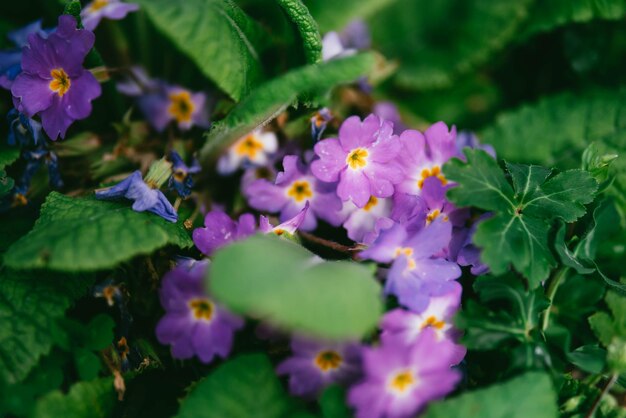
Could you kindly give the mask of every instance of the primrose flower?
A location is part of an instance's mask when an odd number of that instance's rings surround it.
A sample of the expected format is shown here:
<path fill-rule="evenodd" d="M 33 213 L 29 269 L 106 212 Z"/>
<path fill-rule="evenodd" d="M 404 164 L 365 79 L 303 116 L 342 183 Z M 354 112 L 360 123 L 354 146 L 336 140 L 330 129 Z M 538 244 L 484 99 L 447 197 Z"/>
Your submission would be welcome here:
<path fill-rule="evenodd" d="M 419 335 L 426 329 L 432 329 L 438 340 L 445 338 L 450 338 L 454 341 L 459 335 L 458 331 L 453 327 L 453 320 L 454 316 L 460 307 L 462 288 L 459 283 L 454 281 L 450 291 L 440 296 L 431 297 L 428 305 L 423 311 L 418 313 L 412 312 L 402 309 L 395 309 L 385 314 L 382 321 L 382 338 L 399 337 L 408 345 L 414 343 Z M 465 353 L 463 349 L 461 359 Z"/>
<path fill-rule="evenodd" d="M 114 20 L 122 20 L 128 13 L 136 11 L 139 9 L 139 5 L 135 4 L 128 4 L 118 0 L 94 0 L 83 8 L 81 12 L 81 17 L 83 25 L 88 31 L 94 31 L 100 22 L 102 18 L 106 18 Z"/>
<path fill-rule="evenodd" d="M 456 144 L 456 130 L 454 126 L 450 132 L 444 122 L 437 122 L 430 127 L 423 133 L 413 130 L 405 130 L 400 137 L 403 148 L 399 155 L 399 160 L 405 172 L 405 178 L 397 187 L 398 192 L 413 195 L 420 195 L 426 178 L 435 177 L 444 185 L 449 184 L 442 172 L 442 165 L 452 157 L 460 156 Z"/>
<path fill-rule="evenodd" d="M 35 175 L 43 164 L 47 165 L 48 173 L 48 181 L 50 186 L 54 189 L 58 189 L 62 188 L 64 184 L 60 174 L 57 155 L 46 147 L 44 143 L 41 143 L 34 148 L 25 149 L 22 153 L 22 157 L 26 162 L 25 168 L 21 175 L 17 180 L 13 192 L 13 201 L 14 205 L 25 205 L 29 202 L 26 197 L 32 180 Z"/>
<path fill-rule="evenodd" d="M 308 200 L 303 209 L 297 214 L 292 218 L 282 223 L 275 227 L 271 225 L 268 218 L 262 215 L 260 217 L 259 230 L 264 233 L 273 233 L 279 236 L 284 235 L 282 234 L 294 235 L 300 227 L 304 221 L 310 206 Z"/>
<path fill-rule="evenodd" d="M 367 25 L 362 20 L 356 20 L 348 24 L 344 30 L 340 33 L 332 31 L 327 33 L 322 40 L 322 59 L 325 61 L 336 58 L 352 55 L 361 50 L 369 49 L 371 45 L 371 37 Z"/>
<path fill-rule="evenodd" d="M 41 20 L 37 20 L 17 30 L 8 33 L 7 37 L 17 47 L 13 49 L 5 51 L 0 51 L 0 87 L 10 90 L 14 80 L 22 70 L 21 66 L 22 56 L 22 48 L 27 45 L 29 34 L 39 33 L 43 38 L 47 36 L 48 31 L 43 30 L 41 26 Z"/>
<path fill-rule="evenodd" d="M 199 250 L 207 256 L 212 255 L 214 251 L 226 245 L 231 242 L 243 239 L 253 234 L 256 229 L 256 223 L 253 215 L 248 213 L 241 215 L 238 221 L 233 221 L 224 211 L 214 210 L 206 214 L 205 219 L 205 227 L 197 228 L 194 230 L 192 236 L 194 243 Z"/>
<path fill-rule="evenodd" d="M 416 233 L 410 234 L 406 227 L 396 223 L 389 229 L 382 231 L 374 243 L 359 255 L 365 259 L 371 259 L 380 263 L 392 263 L 385 285 L 385 293 L 397 295 L 400 304 L 420 313 L 428 304 L 431 296 L 444 293 L 450 290 L 451 281 L 461 276 L 461 271 L 457 264 L 441 258 L 436 258 L 450 243 L 452 228 L 451 223 L 436 218 L 429 226 L 423 228 Z"/>
<path fill-rule="evenodd" d="M 328 385 L 335 383 L 344 385 L 351 383 L 360 377 L 361 357 L 361 350 L 359 345 L 351 343 L 328 343 L 311 341 L 298 338 L 294 338 L 291 344 L 293 355 L 279 364 L 276 370 L 279 375 L 289 375 L 289 389 L 292 394 L 308 398 L 312 398 Z"/>
<path fill-rule="evenodd" d="M 24 146 L 35 146 L 42 143 L 43 139 L 42 128 L 41 124 L 33 119 L 19 112 L 15 109 L 11 109 L 7 115 L 7 120 L 9 127 L 8 144 L 13 146 L 17 145 Z"/>
<path fill-rule="evenodd" d="M 372 195 L 365 206 L 361 208 L 358 207 L 351 202 L 345 202 L 343 210 L 348 213 L 346 220 L 343 225 L 347 232 L 348 237 L 355 242 L 370 244 L 376 237 L 376 226 L 378 221 L 382 219 L 388 219 L 392 212 L 393 202 L 392 198 L 377 198 Z"/>
<path fill-rule="evenodd" d="M 121 182 L 114 186 L 97 190 L 95 194 L 97 199 L 104 200 L 110 200 L 126 198 L 134 201 L 132 209 L 138 212 L 148 211 L 154 213 L 171 222 L 176 222 L 178 218 L 176 211 L 160 190 L 151 187 L 145 183 L 139 170 L 137 170 Z"/>
<path fill-rule="evenodd" d="M 306 231 L 314 230 L 317 226 L 317 218 L 323 219 L 337 227 L 342 221 L 338 214 L 342 207 L 342 203 L 335 193 L 335 185 L 321 182 L 311 175 L 309 169 L 300 160 L 298 156 L 290 155 L 284 157 L 283 162 L 284 171 L 277 174 L 275 184 L 262 178 L 253 182 L 243 191 L 251 207 L 272 213 L 280 212 L 280 220 L 283 222 L 293 217 L 304 208 L 305 204 L 310 204 L 310 209 L 307 213 L 301 228 Z"/>
<path fill-rule="evenodd" d="M 157 339 L 163 344 L 171 345 L 172 357 L 179 359 L 189 359 L 195 355 L 204 363 L 210 363 L 216 355 L 225 359 L 230 352 L 233 342 L 234 332 L 243 326 L 243 320 L 227 311 L 219 305 L 205 293 L 203 283 L 209 260 L 201 261 L 192 260 L 180 264 L 171 271 L 165 274 L 159 294 L 161 304 L 166 312 L 157 325 L 156 330 Z"/>
<path fill-rule="evenodd" d="M 470 228 L 458 228 L 453 234 L 449 249 L 450 258 L 455 260 L 460 266 L 471 266 L 470 271 L 473 275 L 479 276 L 488 273 L 489 267 L 480 261 L 481 250 L 474 245 L 472 240 L 476 230 L 479 221 L 489 218 L 492 215 L 487 213 L 479 217 L 478 221 L 474 222 Z"/>
<path fill-rule="evenodd" d="M 93 46 L 95 38 L 91 31 L 76 29 L 76 21 L 71 15 L 63 15 L 59 17 L 57 30 L 46 38 L 38 34 L 31 34 L 28 39 L 28 45 L 23 49 L 22 70 L 13 83 L 11 90 L 16 108 L 29 117 L 40 114 L 43 128 L 51 139 L 64 138 L 67 130 L 74 121 L 88 117 L 92 110 L 91 101 L 101 95 L 101 87 L 95 77 L 82 66 L 85 57 Z"/>
<path fill-rule="evenodd" d="M 338 181 L 337 194 L 344 201 L 350 200 L 358 207 L 363 208 L 368 202 L 371 196 L 382 198 L 391 196 L 394 192 L 394 185 L 402 180 L 403 176 L 402 170 L 395 162 L 401 150 L 401 144 L 393 133 L 393 123 L 383 121 L 373 114 L 361 121 L 357 115 L 346 119 L 340 127 L 338 138 L 323 139 L 314 146 L 315 153 L 321 158 L 312 162 L 311 169 L 314 175 L 319 179 L 326 182 L 334 182 Z"/>
<path fill-rule="evenodd" d="M 486 144 L 481 144 L 477 137 L 473 132 L 469 131 L 460 131 L 457 136 L 456 141 L 457 149 L 461 155 L 463 148 L 467 147 L 472 148 L 482 149 L 496 159 L 496 154 L 495 150 L 492 145 Z"/>
<path fill-rule="evenodd" d="M 328 108 L 323 108 L 317 111 L 311 119 L 311 135 L 314 142 L 318 142 L 321 138 L 321 137 L 327 126 L 329 121 L 332 120 L 333 116 Z"/>
<path fill-rule="evenodd" d="M 356 418 L 412 418 L 431 401 L 442 398 L 453 390 L 461 377 L 459 372 L 450 368 L 458 362 L 458 346 L 446 338 L 439 340 L 432 329 L 425 329 L 417 338 L 413 344 L 407 345 L 399 339 L 384 339 L 378 348 L 364 348 L 363 353 L 363 364 L 365 379 L 350 388 L 348 395 L 348 403 L 356 408 Z"/>
<path fill-rule="evenodd" d="M 197 160 L 194 158 L 191 166 L 187 166 L 179 154 L 175 151 L 170 151 L 170 160 L 172 163 L 172 174 L 168 183 L 168 187 L 175 190 L 181 198 L 186 198 L 191 193 L 191 189 L 193 186 L 193 181 L 192 174 L 196 174 L 200 172 L 201 168 Z"/>
<path fill-rule="evenodd" d="M 264 132 L 260 129 L 258 129 L 237 140 L 219 160 L 217 167 L 218 174 L 226 175 L 234 172 L 243 165 L 254 166 L 263 166 L 267 164 L 269 160 L 269 156 L 277 151 L 278 145 L 278 141 L 276 135 L 272 132 Z"/>
<path fill-rule="evenodd" d="M 402 121 L 398 109 L 394 103 L 390 102 L 383 101 L 375 104 L 374 106 L 373 113 L 377 116 L 383 120 L 386 120 L 392 122 L 394 127 L 394 135 L 401 135 L 401 133 L 407 129 L 406 125 Z"/>

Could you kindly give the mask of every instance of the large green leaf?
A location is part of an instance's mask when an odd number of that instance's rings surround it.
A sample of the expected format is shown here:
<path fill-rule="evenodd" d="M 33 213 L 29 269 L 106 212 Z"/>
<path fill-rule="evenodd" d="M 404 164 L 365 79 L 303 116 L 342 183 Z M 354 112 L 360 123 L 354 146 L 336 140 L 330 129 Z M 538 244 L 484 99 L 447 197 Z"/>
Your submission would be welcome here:
<path fill-rule="evenodd" d="M 309 92 L 317 92 L 327 90 L 338 84 L 355 81 L 358 77 L 368 73 L 374 64 L 374 56 L 369 54 L 358 55 L 307 66 L 294 70 L 263 85 L 256 89 L 233 109 L 225 119 L 215 124 L 206 136 L 206 143 L 200 153 L 200 158 L 204 160 L 212 156 L 234 141 L 258 127 L 266 124 L 291 105 L 295 103 L 299 96 Z"/>
<path fill-rule="evenodd" d="M 589 318 L 589 322 L 592 329 L 602 344 L 608 347 L 615 336 L 626 340 L 626 298 L 615 291 L 609 291 L 606 295 L 605 300 L 612 314 L 602 311 L 596 313 Z"/>
<path fill-rule="evenodd" d="M 37 418 L 56 418 L 61 417 L 84 418 L 107 418 L 111 416 L 117 403 L 117 396 L 115 391 L 113 378 L 103 378 L 79 383 L 72 386 L 67 394 L 57 391 L 52 392 L 37 401 L 32 417 Z"/>
<path fill-rule="evenodd" d="M 448 87 L 459 74 L 466 73 L 478 65 L 485 63 L 494 52 L 504 47 L 513 37 L 517 29 L 526 17 L 531 0 L 441 0 L 437 1 L 419 0 L 400 0 L 369 19 L 375 45 L 386 57 L 400 61 L 396 82 L 403 87 L 422 89 Z"/>
<path fill-rule="evenodd" d="M 231 0 L 188 0 L 182 1 L 160 0 L 138 0 L 158 29 L 174 43 L 178 48 L 195 62 L 200 70 L 236 101 L 242 99 L 263 77 L 259 49 L 264 41 L 263 30 Z"/>
<path fill-rule="evenodd" d="M 100 201 L 92 197 L 84 198 L 72 198 L 53 192 L 48 197 L 42 208 L 41 214 L 32 231 L 13 244 L 5 254 L 4 261 L 7 266 L 18 269 L 45 268 L 62 271 L 90 271 L 114 267 L 118 263 L 142 254 L 148 254 L 159 248 L 169 245 L 174 245 L 184 248 L 193 245 L 189 235 L 182 225 L 169 222 L 154 214 L 146 212 L 140 213 L 133 211 L 128 203 Z"/>
<path fill-rule="evenodd" d="M 479 223 L 473 242 L 483 249 L 481 256 L 482 261 L 489 265 L 494 274 L 504 273 L 510 264 L 529 279 L 533 288 L 541 281 L 546 279 L 555 261 L 548 245 L 548 235 L 551 220 L 558 218 L 571 223 L 586 213 L 583 204 L 591 203 L 599 186 L 587 171 L 569 170 L 548 178 L 552 170 L 537 166 L 507 164 L 507 170 L 512 180 L 512 188 L 494 159 L 484 151 L 465 148 L 467 163 L 455 158 L 443 166 L 446 177 L 459 184 L 448 192 L 448 197 L 459 206 L 472 206 L 495 212 L 493 217 Z"/>
<path fill-rule="evenodd" d="M 84 293 L 92 281 L 83 277 L 53 277 L 48 273 L 32 273 L 16 272 L 5 269 L 0 272 L 0 343 L 0 382 L 15 383 L 25 378 L 38 361 L 41 356 L 49 352 L 54 340 L 52 330 L 55 321 L 63 315 L 72 302 Z"/>
<path fill-rule="evenodd" d="M 2 143 L 0 146 L 0 170 L 7 166 L 11 164 L 19 158 L 20 152 L 18 147 L 11 147 Z"/>
<path fill-rule="evenodd" d="M 279 381 L 268 358 L 264 355 L 258 354 L 239 356 L 231 360 L 217 368 L 213 373 L 193 387 L 190 393 L 182 404 L 177 418 L 247 418 L 251 416 L 258 418 L 288 418 L 292 409 L 292 402 L 286 394 Z"/>
<path fill-rule="evenodd" d="M 494 385 L 487 388 L 466 393 L 456 398 L 432 404 L 424 415 L 424 418 L 524 418 L 554 418 L 558 417 L 557 398 L 551 380 L 547 374 L 538 372 L 530 372 L 503 383 Z"/>
<path fill-rule="evenodd" d="M 299 0 L 276 0 L 283 9 L 292 22 L 296 25 L 302 39 L 306 58 L 308 63 L 316 63 L 320 61 L 322 57 L 322 42 L 319 30 L 317 24 L 309 12 L 306 6 Z"/>
<path fill-rule="evenodd" d="M 333 0 L 304 0 L 314 18 L 317 21 L 322 32 L 335 31 L 340 31 L 351 21 L 357 19 L 366 19 L 374 15 L 382 9 L 397 0 L 343 0 L 339 1 Z"/>
<path fill-rule="evenodd" d="M 232 310 L 238 313 L 247 314 L 267 321 L 279 327 L 330 339 L 356 339 L 371 331 L 376 325 L 382 310 L 380 287 L 372 276 L 372 271 L 357 263 L 345 261 L 325 261 L 295 243 L 270 235 L 256 235 L 242 242 L 233 244 L 217 252 L 210 269 L 209 285 L 212 293 Z"/>
<path fill-rule="evenodd" d="M 520 36 L 524 38 L 540 32 L 545 32 L 564 25 L 572 23 L 581 23 L 596 19 L 613 20 L 619 20 L 626 16 L 626 3 L 622 0 L 552 0 L 548 1 L 537 1 L 532 7 L 529 18 L 523 28 Z"/>

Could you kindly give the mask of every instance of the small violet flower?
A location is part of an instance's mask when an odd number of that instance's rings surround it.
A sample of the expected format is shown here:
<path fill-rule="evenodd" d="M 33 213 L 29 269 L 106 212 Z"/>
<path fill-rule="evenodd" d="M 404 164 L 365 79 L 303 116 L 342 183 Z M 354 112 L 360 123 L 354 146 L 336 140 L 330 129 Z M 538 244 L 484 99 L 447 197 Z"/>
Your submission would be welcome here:
<path fill-rule="evenodd" d="M 325 61 L 336 58 L 352 55 L 361 50 L 369 49 L 371 45 L 371 37 L 367 25 L 362 20 L 357 20 L 350 22 L 341 33 L 334 32 L 329 32 L 322 38 L 322 59 Z"/>
<path fill-rule="evenodd" d="M 386 120 L 392 122 L 394 127 L 394 135 L 401 135 L 401 133 L 407 129 L 406 125 L 402 121 L 400 114 L 396 105 L 391 102 L 379 102 L 374 105 L 373 114 L 374 114 L 383 120 Z"/>
<path fill-rule="evenodd" d="M 41 26 L 41 20 L 37 20 L 17 30 L 8 33 L 7 37 L 17 47 L 13 49 L 5 51 L 0 51 L 0 87 L 10 90 L 14 80 L 22 70 L 21 64 L 22 60 L 22 48 L 27 45 L 29 34 L 39 33 L 43 38 L 47 36 L 48 31 L 43 30 Z"/>
<path fill-rule="evenodd" d="M 454 259 L 460 266 L 471 266 L 470 271 L 473 275 L 478 276 L 489 273 L 489 267 L 480 261 L 481 250 L 473 244 L 473 238 L 479 221 L 487 219 L 492 215 L 488 213 L 480 216 L 478 220 L 472 224 L 471 228 L 459 228 L 455 230 L 449 247 L 449 253 L 450 259 Z"/>
<path fill-rule="evenodd" d="M 32 179 L 40 168 L 42 164 L 46 165 L 48 169 L 49 185 L 54 189 L 59 189 L 64 186 L 59 169 L 58 159 L 57 155 L 46 147 L 44 142 L 34 148 L 28 148 L 22 152 L 22 157 L 26 161 L 26 165 L 20 177 L 17 181 L 13 191 L 15 204 L 25 205 L 28 201 L 26 198 Z"/>
<path fill-rule="evenodd" d="M 176 222 L 178 218 L 176 211 L 161 191 L 153 188 L 144 182 L 140 171 L 138 170 L 116 185 L 111 187 L 96 190 L 96 198 L 102 200 L 110 200 L 122 198 L 126 198 L 134 201 L 132 209 L 138 212 L 148 211 L 154 213 L 171 222 Z"/>
<path fill-rule="evenodd" d="M 323 108 L 314 114 L 314 116 L 310 119 L 311 123 L 311 135 L 315 143 L 319 141 L 327 126 L 329 121 L 333 119 L 331 112 L 328 108 Z"/>
<path fill-rule="evenodd" d="M 388 218 L 392 212 L 393 202 L 392 198 L 378 198 L 371 196 L 368 202 L 363 208 L 359 208 L 351 202 L 345 202 L 343 211 L 348 213 L 346 220 L 343 225 L 347 232 L 348 237 L 353 241 L 366 244 L 371 244 L 377 236 L 376 225 L 380 226 L 380 222 L 385 220 L 389 221 L 388 228 L 394 223 Z"/>
<path fill-rule="evenodd" d="M 200 172 L 201 168 L 197 160 L 194 158 L 191 166 L 187 166 L 179 154 L 175 151 L 171 151 L 169 159 L 172 163 L 172 176 L 169 178 L 168 187 L 175 190 L 181 198 L 185 198 L 190 195 L 193 182 L 192 174 L 196 174 Z"/>
<path fill-rule="evenodd" d="M 399 138 L 403 148 L 398 156 L 405 173 L 404 180 L 397 187 L 397 192 L 413 195 L 420 195 L 426 178 L 435 177 L 444 185 L 449 184 L 442 172 L 442 165 L 452 157 L 460 156 L 456 144 L 456 130 L 454 126 L 450 132 L 444 122 L 438 122 L 427 129 L 424 134 L 414 130 L 405 130 Z"/>
<path fill-rule="evenodd" d="M 374 348 L 364 348 L 363 353 L 363 366 L 365 378 L 351 388 L 348 394 L 348 403 L 356 408 L 356 418 L 408 418 L 413 417 L 426 406 L 428 402 L 441 398 L 450 393 L 461 378 L 460 372 L 450 368 L 458 362 L 458 346 L 447 339 L 438 339 L 433 329 L 425 329 L 417 338 L 413 344 L 407 345 L 400 339 L 384 339 L 381 346 Z"/>
<path fill-rule="evenodd" d="M 236 141 L 218 161 L 217 170 L 219 174 L 226 175 L 233 173 L 240 167 L 244 165 L 249 166 L 263 166 L 267 164 L 269 160 L 269 156 L 277 151 L 278 145 L 278 141 L 276 135 L 272 132 L 266 132 L 258 129 Z"/>
<path fill-rule="evenodd" d="M 279 375 L 289 375 L 289 389 L 292 394 L 308 398 L 313 398 L 327 386 L 331 384 L 347 384 L 351 383 L 360 377 L 361 358 L 360 354 L 361 350 L 359 345 L 351 343 L 327 343 L 310 341 L 294 337 L 291 344 L 293 355 L 279 364 L 276 370 Z"/>
<path fill-rule="evenodd" d="M 380 263 L 392 263 L 385 285 L 385 292 L 397 296 L 400 304 L 416 312 L 421 312 L 428 304 L 431 296 L 447 292 L 453 284 L 449 282 L 461 276 L 461 271 L 457 264 L 441 258 L 436 258 L 449 244 L 451 237 L 452 227 L 450 222 L 446 222 L 441 219 L 437 219 L 428 226 L 421 229 L 416 233 L 410 234 L 406 227 L 400 224 L 395 224 L 390 228 L 381 232 L 379 236 L 368 249 L 359 254 L 361 258 L 371 259 Z"/>
<path fill-rule="evenodd" d="M 473 132 L 469 131 L 462 131 L 457 134 L 456 143 L 459 153 L 462 153 L 463 148 L 467 147 L 472 148 L 482 149 L 496 159 L 496 153 L 494 147 L 488 144 L 481 144 L 477 137 Z"/>
<path fill-rule="evenodd" d="M 234 332 L 243 326 L 243 320 L 227 311 L 213 300 L 205 293 L 203 284 L 209 260 L 201 261 L 192 260 L 180 264 L 164 276 L 159 294 L 161 303 L 166 313 L 160 320 L 156 328 L 156 336 L 160 343 L 171 345 L 172 357 L 179 359 L 189 359 L 195 355 L 204 363 L 209 363 L 217 356 L 226 359 L 232 347 Z"/>
<path fill-rule="evenodd" d="M 76 29 L 76 20 L 71 15 L 63 15 L 59 17 L 57 30 L 46 38 L 36 33 L 28 36 L 28 45 L 23 48 L 22 71 L 15 80 L 11 88 L 15 107 L 30 118 L 39 113 L 45 131 L 51 139 L 64 138 L 67 130 L 74 121 L 88 117 L 92 110 L 91 101 L 101 95 L 101 87 L 93 74 L 81 66 L 85 57 L 93 46 L 95 38 L 93 32 Z"/>
<path fill-rule="evenodd" d="M 18 145 L 23 147 L 36 146 L 43 143 L 44 140 L 42 132 L 42 127 L 40 123 L 31 118 L 29 118 L 15 109 L 11 109 L 7 115 L 7 120 L 9 127 L 8 140 L 8 144 L 12 146 Z"/>
<path fill-rule="evenodd" d="M 139 10 L 139 5 L 135 4 L 128 4 L 118 0 L 94 0 L 83 8 L 81 12 L 81 17 L 83 25 L 88 31 L 94 31 L 100 22 L 102 18 L 106 18 L 114 20 L 121 20 L 129 13 Z"/>
<path fill-rule="evenodd" d="M 310 206 L 308 201 L 304 208 L 297 214 L 292 218 L 282 223 L 275 227 L 271 225 L 268 218 L 262 215 L 260 216 L 259 229 L 262 232 L 267 234 L 269 233 L 273 233 L 279 236 L 286 234 L 289 235 L 294 235 L 300 227 L 304 221 Z"/>
<path fill-rule="evenodd" d="M 338 138 L 323 139 L 314 146 L 315 153 L 321 158 L 312 162 L 311 169 L 314 175 L 319 179 L 326 182 L 334 182 L 338 181 L 337 194 L 344 201 L 350 200 L 358 207 L 363 208 L 368 202 L 371 196 L 382 198 L 391 196 L 394 192 L 394 185 L 400 182 L 403 177 L 402 169 L 395 162 L 401 150 L 401 144 L 393 133 L 393 123 L 383 121 L 373 114 L 361 121 L 357 116 L 350 117 L 344 121 L 339 130 Z"/>
<path fill-rule="evenodd" d="M 335 184 L 324 183 L 315 178 L 297 156 L 293 155 L 284 156 L 283 163 L 284 171 L 277 174 L 275 183 L 262 179 L 256 180 L 243 190 L 251 207 L 272 213 L 280 212 L 280 220 L 283 222 L 293 217 L 302 210 L 306 203 L 311 204 L 301 228 L 306 231 L 310 231 L 316 228 L 318 218 L 326 221 L 335 226 L 339 225 L 342 220 L 339 213 L 342 207 L 342 203 L 335 193 Z"/>
<path fill-rule="evenodd" d="M 197 228 L 193 231 L 192 237 L 195 245 L 201 252 L 207 256 L 211 256 L 214 251 L 226 245 L 231 242 L 243 239 L 253 234 L 256 229 L 256 223 L 253 215 L 248 213 L 241 215 L 238 221 L 233 221 L 224 211 L 214 210 L 206 214 L 205 219 L 205 227 Z"/>

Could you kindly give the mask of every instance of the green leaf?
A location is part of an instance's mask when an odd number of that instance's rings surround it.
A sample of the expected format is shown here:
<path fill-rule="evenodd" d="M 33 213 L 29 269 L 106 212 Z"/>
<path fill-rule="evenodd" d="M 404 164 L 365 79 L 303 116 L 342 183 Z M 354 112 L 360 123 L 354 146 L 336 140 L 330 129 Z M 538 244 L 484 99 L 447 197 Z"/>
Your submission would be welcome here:
<path fill-rule="evenodd" d="M 287 418 L 292 408 L 291 401 L 284 391 L 280 382 L 277 377 L 269 360 L 265 355 L 257 354 L 239 356 L 220 366 L 206 378 L 193 387 L 190 393 L 183 401 L 177 418 L 248 418 L 252 415 L 256 418 Z"/>
<path fill-rule="evenodd" d="M 530 372 L 503 383 L 493 385 L 487 388 L 469 392 L 455 398 L 431 404 L 423 418 L 530 418 L 554 418 L 558 417 L 557 398 L 551 380 L 547 374 L 538 372 Z"/>
<path fill-rule="evenodd" d="M 316 21 L 314 20 L 306 6 L 299 0 L 276 0 L 283 9 L 292 22 L 296 25 L 302 39 L 306 58 L 308 63 L 316 63 L 322 60 L 322 41 Z"/>
<path fill-rule="evenodd" d="M 506 341 L 514 340 L 523 343 L 528 343 L 532 338 L 532 334 L 539 328 L 539 315 L 550 305 L 543 293 L 543 289 L 539 287 L 533 291 L 527 291 L 519 279 L 511 276 L 492 277 L 484 276 L 477 279 L 474 286 L 480 300 L 480 305 L 472 301 L 468 301 L 456 320 L 457 326 L 464 330 L 463 343 L 470 349 L 483 350 L 494 349 Z"/>
<path fill-rule="evenodd" d="M 494 274 L 504 273 L 510 264 L 527 278 L 533 288 L 548 276 L 550 268 L 556 264 L 548 244 L 550 221 L 557 218 L 571 223 L 586 213 L 583 204 L 591 202 L 595 196 L 598 185 L 590 174 L 581 170 L 570 170 L 549 178 L 551 170 L 537 166 L 520 165 L 507 163 L 507 168 L 512 180 L 512 187 L 493 158 L 484 151 L 465 148 L 467 162 L 455 158 L 444 166 L 445 177 L 459 184 L 448 192 L 448 199 L 460 206 L 472 206 L 495 212 L 493 216 L 478 225 L 473 242 L 482 249 L 481 260 L 489 266 Z"/>
<path fill-rule="evenodd" d="M 4 144 L 0 144 L 0 170 L 16 161 L 19 158 L 20 154 L 19 148 L 15 147 L 11 147 Z"/>
<path fill-rule="evenodd" d="M 557 232 L 555 239 L 555 249 L 562 263 L 566 266 L 575 269 L 578 274 L 589 274 L 594 272 L 595 268 L 587 266 L 588 263 L 586 263 L 582 260 L 576 257 L 576 254 L 569 249 L 567 243 L 565 242 L 566 224 L 562 223 Z"/>
<path fill-rule="evenodd" d="M 101 369 L 101 363 L 99 358 L 94 352 L 81 348 L 79 348 L 74 351 L 74 359 L 76 367 L 80 380 L 90 380 L 95 379 L 98 375 Z"/>
<path fill-rule="evenodd" d="M 254 86 L 260 82 L 263 77 L 263 71 L 260 60 L 260 47 L 264 41 L 262 29 L 231 0 L 186 0 L 181 2 L 166 0 L 140 0 L 138 1 L 159 30 L 166 36 L 185 54 L 195 62 L 200 70 L 230 96 L 237 101 L 245 97 Z"/>
<path fill-rule="evenodd" d="M 346 389 L 336 385 L 332 385 L 325 389 L 320 397 L 319 402 L 323 418 L 350 418 L 353 414 L 350 409 L 346 404 Z"/>
<path fill-rule="evenodd" d="M 143 254 L 148 254 L 159 248 L 170 245 L 186 248 L 192 245 L 189 235 L 180 222 L 176 224 L 169 222 L 154 214 L 146 212 L 139 213 L 132 210 L 126 202 L 99 201 L 92 197 L 82 198 L 72 198 L 52 191 L 42 207 L 41 214 L 32 231 L 12 245 L 6 253 L 4 259 L 7 266 L 19 269 L 42 268 L 63 271 L 91 271 L 113 267 L 119 263 Z"/>
<path fill-rule="evenodd" d="M 606 295 L 605 300 L 609 308 L 611 315 L 606 312 L 601 311 L 596 313 L 589 318 L 589 323 L 592 329 L 602 344 L 607 347 L 609 346 L 615 337 L 623 339 L 626 339 L 626 297 L 614 291 L 609 291 Z"/>
<path fill-rule="evenodd" d="M 54 391 L 37 401 L 34 412 L 32 418 L 54 418 L 61 417 L 84 418 L 107 418 L 111 416 L 118 401 L 116 395 L 113 384 L 113 378 L 105 378 L 101 379 L 78 383 L 72 386 L 67 394 L 64 394 L 60 391 Z"/>
<path fill-rule="evenodd" d="M 307 66 L 293 70 L 284 75 L 266 83 L 255 90 L 232 110 L 225 119 L 215 124 L 206 136 L 206 143 L 200 153 L 200 159 L 205 160 L 217 154 L 231 143 L 252 131 L 256 128 L 265 125 L 291 105 L 296 103 L 299 96 L 309 92 L 316 92 L 328 90 L 339 84 L 353 82 L 361 76 L 368 73 L 374 64 L 374 56 L 367 53 Z"/>
<path fill-rule="evenodd" d="M 14 185 L 14 180 L 11 178 L 6 176 L 6 172 L 4 170 L 0 169 L 0 198 L 1 198 L 7 195 L 12 189 Z"/>
<path fill-rule="evenodd" d="M 15 383 L 25 378 L 41 357 L 49 352 L 54 340 L 53 330 L 55 321 L 63 315 L 72 302 L 83 294 L 91 283 L 84 276 L 78 277 L 67 276 L 59 277 L 48 274 L 16 272 L 5 269 L 0 272 L 0 351 L 0 381 Z"/>
<path fill-rule="evenodd" d="M 551 0 L 547 2 L 536 2 L 531 9 L 530 16 L 521 31 L 520 37 L 525 38 L 540 32 L 546 32 L 567 24 L 576 23 L 582 23 L 597 19 L 608 20 L 621 20 L 626 14 L 626 3 L 622 0 Z"/>
<path fill-rule="evenodd" d="M 380 287 L 369 269 L 354 262 L 342 261 L 325 261 L 297 244 L 274 236 L 256 235 L 244 241 L 230 245 L 218 251 L 211 266 L 209 285 L 213 295 L 235 312 L 261 318 L 279 327 L 330 339 L 358 339 L 375 328 L 382 310 Z"/>
<path fill-rule="evenodd" d="M 531 0 L 440 0 L 436 1 L 416 0 L 400 0 L 369 19 L 374 45 L 388 58 L 398 60 L 401 64 L 397 72 L 396 81 L 401 87 L 417 89 L 427 89 L 447 87 L 459 76 L 488 61 L 493 54 L 508 44 L 527 15 Z"/>
<path fill-rule="evenodd" d="M 585 345 L 578 348 L 572 352 L 567 353 L 567 359 L 573 364 L 586 372 L 594 374 L 598 374 L 602 372 L 606 366 L 606 350 L 596 345 Z"/>
<path fill-rule="evenodd" d="M 397 0 L 344 0 L 340 1 L 330 0 L 304 0 L 304 2 L 319 25 L 321 32 L 339 31 L 352 21 L 356 19 L 366 19 L 375 15 L 381 10 Z"/>

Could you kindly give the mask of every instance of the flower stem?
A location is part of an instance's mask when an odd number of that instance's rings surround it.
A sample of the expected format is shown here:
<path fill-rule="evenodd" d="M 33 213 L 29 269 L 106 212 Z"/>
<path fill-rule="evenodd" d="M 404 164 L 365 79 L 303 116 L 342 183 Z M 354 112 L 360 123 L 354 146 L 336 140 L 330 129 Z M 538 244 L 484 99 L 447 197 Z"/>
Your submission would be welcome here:
<path fill-rule="evenodd" d="M 565 278 L 569 270 L 569 267 L 564 267 L 557 272 L 551 280 L 546 290 L 546 296 L 549 301 L 549 306 L 544 312 L 541 330 L 544 331 L 548 328 L 552 309 L 553 301 L 557 291 L 564 278 Z"/>
<path fill-rule="evenodd" d="M 361 248 L 357 246 L 353 247 L 346 246 L 329 240 L 324 239 L 303 231 L 297 231 L 300 236 L 308 241 L 315 243 L 334 250 L 339 252 L 351 254 L 355 252 L 360 250 Z"/>
<path fill-rule="evenodd" d="M 591 408 L 585 416 L 585 418 L 592 418 L 600 403 L 602 399 L 608 392 L 616 382 L 619 376 L 617 373 L 613 373 L 602 390 L 601 392 L 595 400 Z"/>

